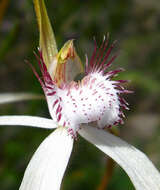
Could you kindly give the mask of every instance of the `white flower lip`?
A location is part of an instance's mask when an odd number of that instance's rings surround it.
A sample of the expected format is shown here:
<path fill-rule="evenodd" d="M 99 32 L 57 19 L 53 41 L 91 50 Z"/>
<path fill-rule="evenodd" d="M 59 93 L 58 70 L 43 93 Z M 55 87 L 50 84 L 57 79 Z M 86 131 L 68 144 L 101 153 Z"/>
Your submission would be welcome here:
<path fill-rule="evenodd" d="M 87 58 L 86 62 L 85 71 L 86 76 L 82 80 L 77 82 L 73 81 L 67 83 L 64 81 L 59 85 L 58 81 L 59 77 L 53 79 L 48 70 L 43 58 L 42 52 L 39 49 L 39 57 L 35 54 L 38 61 L 38 64 L 42 74 L 42 78 L 38 75 L 33 66 L 31 66 L 34 73 L 38 79 L 44 91 L 47 101 L 51 117 L 60 125 L 68 128 L 68 132 L 74 137 L 76 137 L 76 134 L 80 126 L 80 124 L 85 123 L 97 122 L 97 127 L 102 128 L 106 127 L 110 127 L 113 125 L 123 124 L 123 119 L 124 115 L 121 108 L 128 109 L 126 101 L 119 95 L 122 93 L 130 93 L 130 91 L 124 89 L 120 84 L 128 81 L 124 80 L 117 80 L 119 81 L 112 80 L 113 76 L 124 70 L 119 69 L 112 71 L 107 72 L 106 70 L 112 63 L 115 60 L 116 56 L 109 58 L 112 50 L 115 44 L 115 41 L 107 50 L 108 44 L 108 39 L 106 40 L 104 39 L 100 48 L 99 49 L 95 42 L 95 48 L 93 54 L 89 63 Z"/>

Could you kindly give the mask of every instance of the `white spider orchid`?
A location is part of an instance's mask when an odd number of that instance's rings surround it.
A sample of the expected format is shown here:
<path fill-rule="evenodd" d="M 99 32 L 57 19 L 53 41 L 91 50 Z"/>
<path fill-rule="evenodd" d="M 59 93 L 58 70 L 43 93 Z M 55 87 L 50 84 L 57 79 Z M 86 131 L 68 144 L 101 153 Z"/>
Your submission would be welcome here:
<path fill-rule="evenodd" d="M 31 66 L 41 85 L 44 91 L 52 119 L 29 116 L 0 116 L 0 125 L 22 125 L 38 127 L 52 129 L 57 128 L 41 144 L 33 156 L 25 172 L 23 180 L 19 190 L 59 190 L 66 167 L 68 163 L 75 137 L 79 134 L 117 162 L 126 172 L 137 190 L 160 190 L 160 174 L 149 159 L 143 153 L 119 138 L 103 129 L 112 125 L 116 125 L 122 122 L 123 114 L 119 107 L 127 108 L 127 103 L 120 96 L 121 93 L 128 93 L 129 91 L 123 89 L 119 84 L 126 81 L 116 81 L 111 79 L 115 74 L 121 71 L 121 69 L 113 71 L 106 72 L 106 70 L 111 64 L 115 58 L 115 56 L 108 61 L 109 56 L 114 44 L 106 51 L 108 41 L 104 39 L 101 46 L 97 51 L 97 46 L 95 43 L 95 48 L 89 63 L 86 59 L 85 70 L 85 77 L 80 81 L 74 83 L 73 79 L 82 68 L 79 58 L 75 51 L 72 41 L 68 41 L 58 54 L 54 37 L 43 0 L 34 0 L 40 31 L 40 56 L 37 57 L 42 76 L 42 80 L 38 75 L 33 66 Z"/>

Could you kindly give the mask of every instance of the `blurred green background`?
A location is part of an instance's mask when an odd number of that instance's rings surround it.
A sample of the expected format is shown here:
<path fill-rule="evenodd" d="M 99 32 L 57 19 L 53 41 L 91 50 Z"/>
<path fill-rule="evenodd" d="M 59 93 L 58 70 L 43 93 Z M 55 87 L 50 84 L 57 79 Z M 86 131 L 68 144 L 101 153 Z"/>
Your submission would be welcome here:
<path fill-rule="evenodd" d="M 160 169 L 160 121 L 159 117 L 160 111 L 160 40 L 160 4 L 159 0 L 103 0 L 99 1 L 93 0 L 47 0 L 46 4 L 51 21 L 54 29 L 59 49 L 67 39 L 74 38 L 78 53 L 84 62 L 86 52 L 90 58 L 93 48 L 93 36 L 95 36 L 99 44 L 102 40 L 104 34 L 110 33 L 110 40 L 118 40 L 117 46 L 114 51 L 119 52 L 119 56 L 115 62 L 114 67 L 123 67 L 127 71 L 120 74 L 118 78 L 131 80 L 131 83 L 126 87 L 131 90 L 135 90 L 135 94 L 127 95 L 126 98 L 130 105 L 130 111 L 126 112 L 126 116 L 125 124 L 119 127 L 121 137 L 141 150 L 146 153 L 156 166 Z M 0 92 L 28 92 L 43 93 L 39 83 L 29 67 L 24 61 L 26 59 L 36 65 L 36 60 L 32 52 L 37 49 L 39 36 L 32 0 L 0 0 Z M 22 127 L 0 127 L 0 190 L 16 190 L 19 186 L 25 169 L 31 157 L 36 149 L 42 141 L 50 132 L 49 130 L 38 129 Z M 98 189 L 105 171 L 106 158 L 104 154 L 87 142 L 79 137 L 75 144 L 68 168 L 63 181 L 62 190 L 89 190 Z M 8 104 L 0 106 L 0 115 L 23 114 L 50 117 L 48 112 L 47 105 L 45 101 L 34 100 L 21 103 Z M 117 165 L 116 165 L 112 179 L 109 184 L 107 190 L 133 190 L 134 188 L 124 171 Z M 2 5 L 4 2 L 9 5 L 4 8 Z"/>

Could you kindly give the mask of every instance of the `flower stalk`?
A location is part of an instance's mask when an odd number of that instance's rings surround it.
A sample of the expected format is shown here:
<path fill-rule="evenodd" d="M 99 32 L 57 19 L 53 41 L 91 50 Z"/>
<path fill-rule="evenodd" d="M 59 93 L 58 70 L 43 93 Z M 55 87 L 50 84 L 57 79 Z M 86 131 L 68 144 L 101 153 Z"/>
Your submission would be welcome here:
<path fill-rule="evenodd" d="M 97 186 L 97 190 L 106 190 L 112 177 L 114 169 L 116 164 L 112 158 L 107 158 L 106 160 L 105 167 L 105 171 L 103 176 L 98 187 Z"/>

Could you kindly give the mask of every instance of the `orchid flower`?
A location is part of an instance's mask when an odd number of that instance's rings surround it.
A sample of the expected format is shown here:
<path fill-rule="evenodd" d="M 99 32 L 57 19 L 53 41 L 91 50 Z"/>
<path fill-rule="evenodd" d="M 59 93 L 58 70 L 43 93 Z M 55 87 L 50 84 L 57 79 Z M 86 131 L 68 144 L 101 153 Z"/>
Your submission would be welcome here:
<path fill-rule="evenodd" d="M 106 128 L 116 125 L 121 124 L 123 116 L 122 108 L 127 109 L 127 102 L 121 96 L 121 94 L 131 92 L 122 88 L 121 83 L 127 82 L 123 80 L 113 80 L 113 77 L 123 69 L 119 69 L 112 71 L 106 71 L 117 56 L 114 56 L 109 59 L 111 51 L 114 46 L 114 42 L 108 49 L 108 39 L 104 39 L 99 49 L 96 43 L 90 62 L 86 59 L 84 71 L 80 60 L 74 48 L 72 40 L 68 41 L 58 53 L 55 40 L 45 7 L 43 0 L 34 0 L 40 33 L 40 44 L 39 55 L 36 56 L 42 74 L 41 78 L 32 65 L 31 66 L 34 73 L 38 79 L 43 89 L 47 101 L 50 114 L 52 119 L 30 116 L 0 116 L 0 125 L 21 125 L 51 129 L 57 128 L 41 144 L 33 156 L 25 172 L 20 188 L 20 190 L 59 190 L 61 185 L 62 179 L 65 171 L 72 151 L 73 143 L 79 134 L 107 155 L 116 161 L 126 172 L 137 190 L 160 190 L 160 174 L 149 159 L 140 151 L 126 142 L 108 132 Z M 80 72 L 84 72 L 84 76 L 82 80 L 74 81 L 75 76 Z"/>

